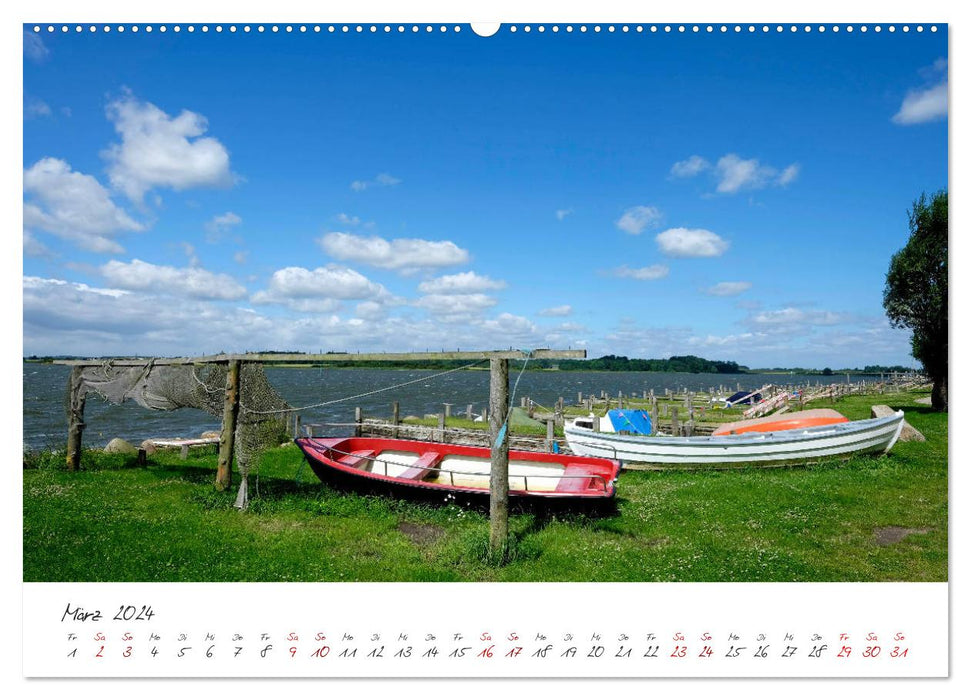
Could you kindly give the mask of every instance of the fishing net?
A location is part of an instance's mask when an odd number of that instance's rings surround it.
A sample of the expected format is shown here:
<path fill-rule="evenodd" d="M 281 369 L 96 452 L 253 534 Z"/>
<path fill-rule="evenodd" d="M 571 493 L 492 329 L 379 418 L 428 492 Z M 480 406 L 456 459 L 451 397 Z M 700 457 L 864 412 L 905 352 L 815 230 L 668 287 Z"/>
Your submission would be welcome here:
<path fill-rule="evenodd" d="M 109 362 L 96 366 L 76 367 L 72 373 L 67 393 L 66 408 L 70 423 L 82 422 L 85 397 L 93 392 L 112 404 L 121 404 L 129 400 L 151 410 L 174 410 L 180 408 L 196 408 L 217 417 L 223 416 L 228 367 L 224 364 L 180 365 L 157 365 L 152 361 L 148 361 L 142 366 L 115 366 Z M 278 444 L 285 439 L 291 407 L 270 384 L 260 363 L 242 362 L 239 371 L 239 408 L 234 443 L 236 462 L 241 478 L 235 506 L 245 508 L 248 502 L 248 476 L 257 463 L 258 454 L 267 447 Z"/>

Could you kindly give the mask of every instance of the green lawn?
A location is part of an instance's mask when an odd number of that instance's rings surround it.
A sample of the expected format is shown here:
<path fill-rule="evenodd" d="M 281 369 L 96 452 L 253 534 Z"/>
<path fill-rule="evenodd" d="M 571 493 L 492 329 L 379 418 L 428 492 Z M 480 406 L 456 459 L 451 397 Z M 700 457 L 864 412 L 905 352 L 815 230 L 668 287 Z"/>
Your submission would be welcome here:
<path fill-rule="evenodd" d="M 620 476 L 616 512 L 607 516 L 517 513 L 510 518 L 512 561 L 501 568 L 487 563 L 488 514 L 475 510 L 338 491 L 319 482 L 293 445 L 268 451 L 251 481 L 251 507 L 242 513 L 232 507 L 236 492 L 214 491 L 215 456 L 198 454 L 183 462 L 176 454 L 155 454 L 143 468 L 122 457 L 85 452 L 82 472 L 70 473 L 62 468 L 63 455 L 28 455 L 23 473 L 24 519 L 24 579 L 30 581 L 947 581 L 947 416 L 914 403 L 915 394 L 844 398 L 834 406 L 852 419 L 869 417 L 869 404 L 884 403 L 907 410 L 907 420 L 927 436 L 927 442 L 898 443 L 887 457 L 863 457 L 796 468 L 711 470 L 626 471 Z"/>

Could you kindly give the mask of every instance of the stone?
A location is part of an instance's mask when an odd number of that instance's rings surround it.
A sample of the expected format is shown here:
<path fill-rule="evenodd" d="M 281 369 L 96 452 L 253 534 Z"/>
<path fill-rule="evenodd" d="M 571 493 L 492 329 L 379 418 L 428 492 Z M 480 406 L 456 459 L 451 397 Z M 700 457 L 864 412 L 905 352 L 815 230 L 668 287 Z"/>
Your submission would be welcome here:
<path fill-rule="evenodd" d="M 220 431 L 206 431 L 200 434 L 200 439 L 220 439 L 221 435 Z"/>
<path fill-rule="evenodd" d="M 925 436 L 914 428 L 905 420 L 898 439 L 902 442 L 911 441 L 926 441 Z M 875 405 L 871 407 L 871 417 L 874 418 L 888 417 L 894 415 L 895 411 L 890 407 L 886 405 Z"/>
<path fill-rule="evenodd" d="M 928 406 L 932 405 L 932 399 L 929 395 L 928 397 L 924 397 L 916 399 L 915 403 L 922 405 L 926 405 Z"/>
<path fill-rule="evenodd" d="M 119 454 L 137 454 L 138 450 L 130 443 L 120 438 L 114 438 L 108 443 L 104 449 L 104 453 Z"/>
<path fill-rule="evenodd" d="M 157 451 L 157 447 L 156 447 L 151 439 L 147 439 L 141 443 L 140 448 L 148 455 L 152 455 Z"/>

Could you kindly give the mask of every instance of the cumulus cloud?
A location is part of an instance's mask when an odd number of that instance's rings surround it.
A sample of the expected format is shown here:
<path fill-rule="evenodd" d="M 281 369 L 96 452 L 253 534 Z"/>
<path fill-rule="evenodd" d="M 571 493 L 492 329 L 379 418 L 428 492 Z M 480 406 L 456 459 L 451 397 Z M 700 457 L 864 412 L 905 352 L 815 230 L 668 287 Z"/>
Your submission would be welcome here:
<path fill-rule="evenodd" d="M 385 269 L 392 269 L 407 273 L 422 269 L 442 267 L 467 263 L 470 254 L 450 241 L 431 241 L 419 239 L 395 239 L 389 240 L 376 236 L 362 236 L 341 232 L 330 232 L 317 240 L 327 254 L 339 260 L 350 260 Z"/>
<path fill-rule="evenodd" d="M 626 264 L 612 271 L 612 276 L 623 278 L 630 278 L 640 280 L 653 280 L 665 278 L 669 273 L 669 268 L 664 265 L 658 264 L 640 268 L 630 268 Z"/>
<path fill-rule="evenodd" d="M 741 191 L 761 189 L 771 186 L 785 186 L 795 181 L 800 171 L 800 164 L 794 163 L 781 169 L 765 164 L 754 158 L 744 159 L 733 153 L 728 153 L 717 160 L 714 166 L 700 156 L 692 156 L 686 160 L 675 163 L 671 169 L 671 176 L 679 178 L 689 178 L 706 171 L 710 172 L 716 183 L 716 192 L 724 194 L 734 194 Z"/>
<path fill-rule="evenodd" d="M 359 225 L 361 221 L 359 217 L 349 215 L 345 213 L 340 213 L 335 217 L 338 222 L 346 225 L 355 226 Z"/>
<path fill-rule="evenodd" d="M 350 186 L 352 190 L 360 192 L 375 186 L 391 187 L 400 184 L 403 180 L 386 173 L 382 173 L 370 180 L 356 180 L 352 182 Z"/>
<path fill-rule="evenodd" d="M 728 242 L 713 232 L 703 229 L 671 228 L 657 235 L 655 239 L 661 251 L 670 257 L 683 258 L 706 257 L 719 257 L 730 247 Z"/>
<path fill-rule="evenodd" d="M 647 227 L 655 225 L 662 219 L 662 214 L 656 207 L 648 206 L 637 206 L 627 209 L 616 223 L 617 228 L 632 235 L 638 235 L 644 231 Z"/>
<path fill-rule="evenodd" d="M 692 177 L 710 168 L 711 164 L 701 156 L 693 155 L 685 160 L 676 162 L 671 168 L 670 173 L 673 177 Z"/>
<path fill-rule="evenodd" d="M 271 277 L 266 290 L 257 291 L 250 299 L 255 304 L 281 304 L 297 310 L 312 311 L 331 311 L 339 308 L 341 300 L 369 300 L 377 302 L 391 302 L 393 298 L 383 285 L 373 282 L 355 270 L 334 264 L 312 270 L 300 267 L 288 267 L 275 271 Z"/>
<path fill-rule="evenodd" d="M 147 191 L 156 187 L 166 187 L 176 190 L 207 186 L 227 186 L 233 183 L 229 154 L 225 146 L 213 137 L 205 136 L 208 126 L 206 117 L 184 109 L 177 117 L 172 117 L 153 104 L 139 100 L 129 93 L 107 104 L 106 113 L 121 138 L 121 143 L 112 144 L 102 154 L 108 164 L 109 178 L 113 186 L 134 201 L 140 202 Z"/>
<path fill-rule="evenodd" d="M 149 291 L 160 294 L 185 297 L 202 300 L 235 300 L 243 298 L 246 294 L 246 289 L 228 274 L 214 273 L 198 267 L 177 268 L 169 266 L 157 265 L 134 258 L 130 263 L 112 260 L 101 266 L 100 273 L 109 283 L 121 289 L 144 292 Z M 194 251 L 188 251 L 191 257 Z"/>
<path fill-rule="evenodd" d="M 946 59 L 938 59 L 932 67 L 923 70 L 922 74 L 933 84 L 908 91 L 898 111 L 892 118 L 893 123 L 903 125 L 913 125 L 946 118 L 948 114 L 948 102 L 947 63 Z"/>
<path fill-rule="evenodd" d="M 74 243 L 85 250 L 102 253 L 119 253 L 124 249 L 113 237 L 125 231 L 141 231 L 145 227 L 133 219 L 112 201 L 110 194 L 93 176 L 74 171 L 67 162 L 54 158 L 44 158 L 25 171 L 23 185 L 26 201 L 24 205 L 24 227 L 44 231 Z"/>
<path fill-rule="evenodd" d="M 752 283 L 745 281 L 740 281 L 736 282 L 721 282 L 705 290 L 709 295 L 718 296 L 734 296 L 742 293 L 751 288 Z"/>
<path fill-rule="evenodd" d="M 506 283 L 501 280 L 494 280 L 488 276 L 480 275 L 472 271 L 448 275 L 425 281 L 419 284 L 418 290 L 425 294 L 448 294 L 481 292 L 506 288 Z"/>
<path fill-rule="evenodd" d="M 425 310 L 431 315 L 447 321 L 467 320 L 480 314 L 497 303 L 496 299 L 482 293 L 472 293 L 470 294 L 431 294 L 423 296 L 414 302 L 414 306 Z"/>
<path fill-rule="evenodd" d="M 538 314 L 539 316 L 548 317 L 564 317 L 572 314 L 573 310 L 571 305 L 563 305 L 561 306 L 553 307 L 541 310 Z"/>

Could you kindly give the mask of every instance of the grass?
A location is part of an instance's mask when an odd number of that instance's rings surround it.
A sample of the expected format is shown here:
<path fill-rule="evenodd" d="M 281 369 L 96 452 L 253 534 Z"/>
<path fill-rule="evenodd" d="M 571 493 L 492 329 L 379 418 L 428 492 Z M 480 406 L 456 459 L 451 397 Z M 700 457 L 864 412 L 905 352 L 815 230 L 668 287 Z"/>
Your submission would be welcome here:
<path fill-rule="evenodd" d="M 869 404 L 881 402 L 907 410 L 907 420 L 927 437 L 927 442 L 898 443 L 890 454 L 795 468 L 624 472 L 619 480 L 616 512 L 606 515 L 516 513 L 510 516 L 511 560 L 501 567 L 488 560 L 488 513 L 450 503 L 421 503 L 337 490 L 318 481 L 293 445 L 267 451 L 250 483 L 251 507 L 243 513 L 233 508 L 235 493 L 214 491 L 215 456 L 194 454 L 184 462 L 175 454 L 156 453 L 144 467 L 127 457 L 85 452 L 80 472 L 63 469 L 63 454 L 26 454 L 23 475 L 24 519 L 24 579 L 30 581 L 947 581 L 947 416 L 914 403 L 915 394 L 844 398 L 834 406 L 852 420 L 869 417 Z M 886 543 L 884 528 L 904 528 L 905 537 Z"/>

